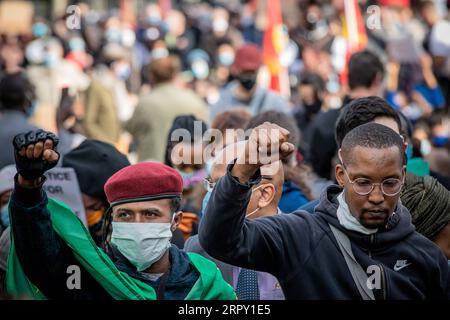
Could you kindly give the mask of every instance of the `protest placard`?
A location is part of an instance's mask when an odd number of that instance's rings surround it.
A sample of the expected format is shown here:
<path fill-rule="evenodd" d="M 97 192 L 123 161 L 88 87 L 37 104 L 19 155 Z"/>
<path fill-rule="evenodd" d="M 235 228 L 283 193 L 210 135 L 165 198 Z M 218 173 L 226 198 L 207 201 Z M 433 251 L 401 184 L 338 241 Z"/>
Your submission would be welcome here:
<path fill-rule="evenodd" d="M 31 33 L 32 22 L 33 18 L 34 9 L 32 1 L 18 1 L 14 0 L 12 1 L 0 1 L 0 33 L 3 34 L 13 35 L 22 34 L 27 34 Z"/>
<path fill-rule="evenodd" d="M 70 207 L 83 223 L 85 226 L 87 225 L 85 212 L 77 178 L 75 171 L 71 168 L 66 168 L 56 167 L 45 173 L 47 180 L 43 187 L 49 197 L 62 201 Z"/>

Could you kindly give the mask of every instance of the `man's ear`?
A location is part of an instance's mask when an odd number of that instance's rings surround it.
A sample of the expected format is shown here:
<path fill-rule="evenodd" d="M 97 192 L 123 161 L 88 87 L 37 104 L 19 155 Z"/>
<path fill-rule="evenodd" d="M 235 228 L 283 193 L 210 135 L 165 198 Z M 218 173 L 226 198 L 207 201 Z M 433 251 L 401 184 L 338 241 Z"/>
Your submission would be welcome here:
<path fill-rule="evenodd" d="M 173 223 L 171 227 L 171 231 L 174 232 L 178 227 L 181 222 L 183 217 L 183 214 L 180 210 L 180 212 L 175 213 L 173 219 Z"/>
<path fill-rule="evenodd" d="M 345 174 L 343 166 L 341 164 L 337 164 L 335 168 L 335 176 L 338 183 L 341 187 L 344 187 L 345 183 Z"/>
<path fill-rule="evenodd" d="M 404 150 L 406 153 L 409 144 L 407 144 L 409 143 L 405 141 L 404 144 Z"/>
<path fill-rule="evenodd" d="M 258 207 L 261 208 L 267 207 L 273 200 L 276 194 L 276 189 L 274 185 L 270 183 L 262 186 L 261 187 L 261 196 L 259 200 L 258 201 Z"/>

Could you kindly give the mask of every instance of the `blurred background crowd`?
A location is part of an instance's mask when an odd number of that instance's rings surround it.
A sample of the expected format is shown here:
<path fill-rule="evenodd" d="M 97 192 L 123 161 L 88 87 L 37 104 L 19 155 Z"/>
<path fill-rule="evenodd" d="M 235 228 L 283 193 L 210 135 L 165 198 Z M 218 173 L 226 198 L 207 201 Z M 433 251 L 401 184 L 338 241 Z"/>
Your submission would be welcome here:
<path fill-rule="evenodd" d="M 117 155 L 103 146 L 92 146 L 72 162 L 70 152 L 83 146 L 86 139 L 94 139 L 114 146 L 133 163 L 150 160 L 163 162 L 177 168 L 185 182 L 184 207 L 185 215 L 181 228 L 181 240 L 194 233 L 202 214 L 202 204 L 207 191 L 221 175 L 211 171 L 210 163 L 174 163 L 171 156 L 181 143 L 190 145 L 194 153 L 202 151 L 206 144 L 196 141 L 173 141 L 170 134 L 180 128 L 196 133 L 195 121 L 201 121 L 200 133 L 212 127 L 224 133 L 228 129 L 249 129 L 269 120 L 290 130 L 292 142 L 299 148 L 297 154 L 285 164 L 283 195 L 279 206 L 282 211 L 288 213 L 319 197 L 324 187 L 332 183 L 336 149 L 334 126 L 342 106 L 352 99 L 370 95 L 383 97 L 404 116 L 408 131 L 404 137 L 410 144 L 410 158 L 416 158 L 416 175 L 434 174 L 445 187 L 450 188 L 450 40 L 449 1 L 441 0 L 229 0 L 225 1 L 173 0 L 94 0 L 81 3 L 70 1 L 26 1 L 0 0 L 0 169 L 14 163 L 11 142 L 14 134 L 39 128 L 56 132 L 61 139 L 59 151 L 76 171 L 90 228 L 98 224 L 107 205 L 102 194 L 103 183 L 113 173 L 102 173 Z M 92 197 L 92 177 L 98 180 L 100 196 Z M 87 156 L 93 149 L 103 153 L 101 159 Z M 237 138 L 229 135 L 226 145 Z M 83 159 L 88 163 L 76 167 Z"/>

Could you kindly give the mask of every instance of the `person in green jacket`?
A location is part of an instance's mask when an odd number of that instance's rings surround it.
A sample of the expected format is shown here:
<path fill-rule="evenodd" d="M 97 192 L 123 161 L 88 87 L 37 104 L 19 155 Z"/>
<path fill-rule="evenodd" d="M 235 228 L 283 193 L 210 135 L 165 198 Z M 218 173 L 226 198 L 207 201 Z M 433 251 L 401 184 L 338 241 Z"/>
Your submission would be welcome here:
<path fill-rule="evenodd" d="M 170 240 L 182 217 L 179 211 L 182 191 L 182 177 L 173 169 L 160 163 L 142 163 L 126 167 L 114 174 L 105 184 L 105 191 L 110 207 L 107 213 L 102 248 L 97 247 L 82 223 L 65 204 L 48 198 L 42 186 L 45 182 L 44 172 L 55 166 L 60 158 L 55 148 L 59 139 L 53 134 L 40 130 L 18 135 L 14 138 L 17 172 L 14 190 L 10 200 L 9 211 L 11 222 L 11 248 L 9 254 L 6 279 L 7 293 L 14 298 L 22 297 L 34 299 L 132 299 L 147 300 L 236 299 L 234 291 L 223 279 L 217 267 L 213 262 L 195 254 L 186 254 L 170 244 Z"/>

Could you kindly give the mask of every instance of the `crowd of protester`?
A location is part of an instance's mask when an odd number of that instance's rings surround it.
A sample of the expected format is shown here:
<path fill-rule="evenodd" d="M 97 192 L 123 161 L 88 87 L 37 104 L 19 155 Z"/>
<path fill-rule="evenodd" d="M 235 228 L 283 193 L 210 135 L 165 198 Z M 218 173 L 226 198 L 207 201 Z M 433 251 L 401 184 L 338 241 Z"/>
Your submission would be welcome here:
<path fill-rule="evenodd" d="M 450 2 L 434 0 L 359 0 L 359 7 L 365 22 L 366 48 L 348 54 L 344 8 L 347 0 L 281 0 L 287 44 L 281 58 L 286 68 L 289 93 L 268 88 L 263 39 L 267 21 L 264 1 L 173 1 L 169 11 L 154 2 L 141 7 L 131 20 L 116 9 L 100 11 L 80 2 L 81 28 L 70 30 L 65 17 L 35 17 L 29 34 L 2 34 L 0 41 L 0 268 L 0 297 L 79 299 L 236 299 L 246 300 L 311 299 L 450 299 L 450 68 Z M 56 167 L 74 168 L 86 220 L 85 227 L 75 218 L 64 220 L 70 208 L 46 195 L 44 173 Z M 271 143 L 255 137 L 264 130 L 280 130 L 280 162 L 252 165 L 224 161 L 228 150 L 234 148 L 246 163 L 249 144 L 270 148 Z M 363 272 L 372 265 L 381 265 L 382 287 L 368 290 L 348 268 L 351 259 Z M 82 290 L 67 289 L 67 265 L 82 265 Z M 352 244 L 350 257 L 345 256 L 345 240 Z M 221 133 L 220 143 L 207 133 Z M 370 26 L 372 19 L 379 19 L 379 26 Z M 212 145 L 210 158 L 204 156 Z"/>

